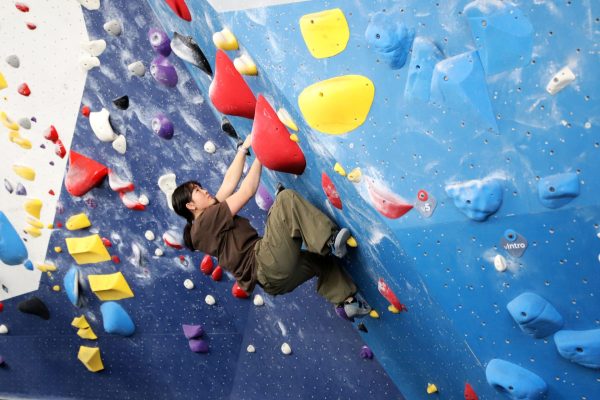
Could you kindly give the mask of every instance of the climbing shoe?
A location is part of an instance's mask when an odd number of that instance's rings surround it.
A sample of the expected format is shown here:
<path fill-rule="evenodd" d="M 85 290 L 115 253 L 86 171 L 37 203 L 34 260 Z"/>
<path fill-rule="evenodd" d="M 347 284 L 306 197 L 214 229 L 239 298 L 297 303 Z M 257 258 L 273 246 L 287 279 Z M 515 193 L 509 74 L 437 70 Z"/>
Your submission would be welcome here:
<path fill-rule="evenodd" d="M 343 319 L 345 319 L 354 322 L 354 318 L 360 318 L 365 316 L 369 314 L 371 310 L 371 307 L 359 293 L 355 293 L 351 302 L 345 302 L 337 306 L 336 307 L 336 314 Z"/>
<path fill-rule="evenodd" d="M 346 228 L 342 228 L 342 229 L 333 233 L 330 239 L 329 244 L 331 251 L 331 253 L 337 257 L 342 258 L 346 255 L 347 251 L 347 241 L 351 235 L 350 231 Z"/>

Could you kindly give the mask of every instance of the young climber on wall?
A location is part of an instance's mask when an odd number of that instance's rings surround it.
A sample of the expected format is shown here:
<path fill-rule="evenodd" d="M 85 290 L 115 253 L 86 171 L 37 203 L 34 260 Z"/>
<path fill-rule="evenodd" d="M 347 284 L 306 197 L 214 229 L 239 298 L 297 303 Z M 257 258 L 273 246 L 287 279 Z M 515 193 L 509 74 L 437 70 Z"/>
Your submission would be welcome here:
<path fill-rule="evenodd" d="M 220 188 L 214 197 L 196 181 L 190 181 L 179 185 L 172 195 L 172 204 L 176 213 L 187 220 L 183 236 L 186 247 L 217 257 L 220 265 L 233 275 L 241 288 L 250 294 L 257 283 L 269 294 L 278 295 L 290 292 L 314 276 L 318 277 L 317 292 L 336 306 L 336 312 L 340 317 L 351 320 L 368 314 L 371 308 L 357 292 L 357 288 L 349 276 L 338 264 L 331 254 L 342 258 L 346 253 L 346 241 L 351 236 L 347 228 L 340 229 L 324 214 L 293 190 L 285 189 L 278 191 L 275 201 L 268 213 L 264 234 L 262 239 L 246 218 L 240 217 L 238 213 L 256 193 L 260 180 L 262 165 L 255 159 L 237 191 L 235 190 L 241 178 L 248 148 L 252 142 L 250 134 L 240 147 L 238 152 L 227 170 Z M 303 242 L 307 250 L 301 249 Z"/>

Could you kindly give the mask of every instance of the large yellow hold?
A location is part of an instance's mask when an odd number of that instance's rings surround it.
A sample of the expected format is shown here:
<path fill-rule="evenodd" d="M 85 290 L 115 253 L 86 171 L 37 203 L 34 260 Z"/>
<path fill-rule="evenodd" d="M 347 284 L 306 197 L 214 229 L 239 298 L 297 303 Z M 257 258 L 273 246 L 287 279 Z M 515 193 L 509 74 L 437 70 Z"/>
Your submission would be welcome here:
<path fill-rule="evenodd" d="M 340 53 L 345 49 L 350 36 L 350 33 L 347 21 L 341 9 L 337 9 L 327 10 L 302 16 L 299 22 L 302 35 L 306 45 L 313 57 L 320 59 L 330 57 Z"/>
<path fill-rule="evenodd" d="M 329 134 L 343 134 L 353 130 L 363 124 L 367 117 L 373 101 L 375 89 L 372 81 L 364 76 L 356 75 L 345 75 L 318 82 L 304 89 L 298 99 L 299 107 L 308 125 L 318 131 Z"/>
<path fill-rule="evenodd" d="M 94 347 L 80 346 L 78 355 L 78 359 L 82 362 L 89 371 L 93 372 L 97 372 L 103 370 L 104 368 L 100 354 L 100 348 Z"/>
<path fill-rule="evenodd" d="M 66 238 L 66 242 L 68 250 L 78 264 L 83 264 L 96 263 L 110 260 L 111 258 L 102 241 L 99 235 L 95 234 L 90 236 L 78 238 Z"/>
<path fill-rule="evenodd" d="M 116 272 L 118 273 L 99 275 L 89 275 L 88 277 L 90 288 L 101 301 L 113 301 L 133 297 L 134 295 L 129 286 L 125 278 L 121 272 Z"/>

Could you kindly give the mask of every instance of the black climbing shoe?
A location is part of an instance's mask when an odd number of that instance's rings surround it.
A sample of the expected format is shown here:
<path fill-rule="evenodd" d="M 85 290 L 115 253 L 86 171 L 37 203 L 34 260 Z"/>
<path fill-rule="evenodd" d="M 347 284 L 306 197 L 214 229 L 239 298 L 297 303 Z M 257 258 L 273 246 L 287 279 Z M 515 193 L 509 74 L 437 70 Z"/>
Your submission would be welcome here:
<path fill-rule="evenodd" d="M 353 297 L 352 301 L 348 303 L 344 303 L 336 306 L 336 314 L 343 319 L 345 319 L 354 322 L 354 318 L 361 318 L 369 314 L 372 310 L 370 306 L 360 294 L 356 293 Z"/>

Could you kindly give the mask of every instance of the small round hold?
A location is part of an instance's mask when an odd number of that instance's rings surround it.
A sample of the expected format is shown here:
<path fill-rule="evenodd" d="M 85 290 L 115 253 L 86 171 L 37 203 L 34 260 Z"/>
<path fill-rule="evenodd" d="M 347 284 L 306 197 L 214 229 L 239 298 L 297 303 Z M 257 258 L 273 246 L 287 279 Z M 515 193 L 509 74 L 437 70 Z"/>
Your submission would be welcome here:
<path fill-rule="evenodd" d="M 195 289 L 194 288 L 194 284 L 192 280 L 188 279 L 187 278 L 184 282 L 184 287 L 189 290 Z"/>
<path fill-rule="evenodd" d="M 18 56 L 13 54 L 14 55 L 9 55 L 5 60 L 7 64 L 14 68 L 19 68 L 20 64 L 20 60 L 19 60 Z"/>
<path fill-rule="evenodd" d="M 147 206 L 149 203 L 149 199 L 146 195 L 142 194 L 143 195 L 140 195 L 138 199 L 139 203 L 145 206 Z"/>
<path fill-rule="evenodd" d="M 155 256 L 159 257 L 163 256 L 164 253 L 162 249 L 160 248 L 156 248 L 154 252 Z"/>
<path fill-rule="evenodd" d="M 115 19 L 114 19 L 107 22 L 103 25 L 103 29 L 109 34 L 113 36 L 119 36 L 122 32 L 122 30 L 121 25 L 119 21 Z"/>
<path fill-rule="evenodd" d="M 210 141 L 205 142 L 204 147 L 204 149 L 207 153 L 212 154 L 216 152 L 216 146 L 213 142 L 209 140 Z"/>
<path fill-rule="evenodd" d="M 210 305 L 214 305 L 216 302 L 215 298 L 211 295 L 207 295 L 205 298 L 205 300 L 206 304 Z"/>
<path fill-rule="evenodd" d="M 254 296 L 253 302 L 255 306 L 263 306 L 264 304 L 264 300 L 261 295 L 258 294 Z"/>
<path fill-rule="evenodd" d="M 288 355 L 292 353 L 292 350 L 289 344 L 287 343 L 283 343 L 281 347 L 281 350 L 283 354 Z"/>
<path fill-rule="evenodd" d="M 137 62 L 132 63 L 127 66 L 128 70 L 133 74 L 139 77 L 143 77 L 145 74 L 146 69 L 145 68 L 144 64 L 140 61 L 135 61 Z"/>
<path fill-rule="evenodd" d="M 6 325 L 2 324 L 1 326 L 0 324 L 0 334 L 8 334 L 8 327 Z"/>
<path fill-rule="evenodd" d="M 254 353 L 256 350 L 254 346 L 252 345 L 248 345 L 246 350 L 247 350 L 248 353 Z"/>
<path fill-rule="evenodd" d="M 155 235 L 154 234 L 151 230 L 147 230 L 144 235 L 147 240 L 152 241 L 155 239 Z"/>
<path fill-rule="evenodd" d="M 424 190 L 419 190 L 418 195 L 418 199 L 421 201 L 427 201 L 428 199 L 428 193 Z"/>
<path fill-rule="evenodd" d="M 494 259 L 494 265 L 495 269 L 499 272 L 503 272 L 506 271 L 507 267 L 507 263 L 505 258 L 501 255 L 497 254 Z"/>
<path fill-rule="evenodd" d="M 154 117 L 151 122 L 152 128 L 155 134 L 164 139 L 168 140 L 172 138 L 174 133 L 174 126 L 170 119 L 164 114 L 160 113 Z"/>
<path fill-rule="evenodd" d="M 60 291 L 60 286 L 58 285 L 54 285 L 53 287 L 53 291 L 58 292 Z"/>

